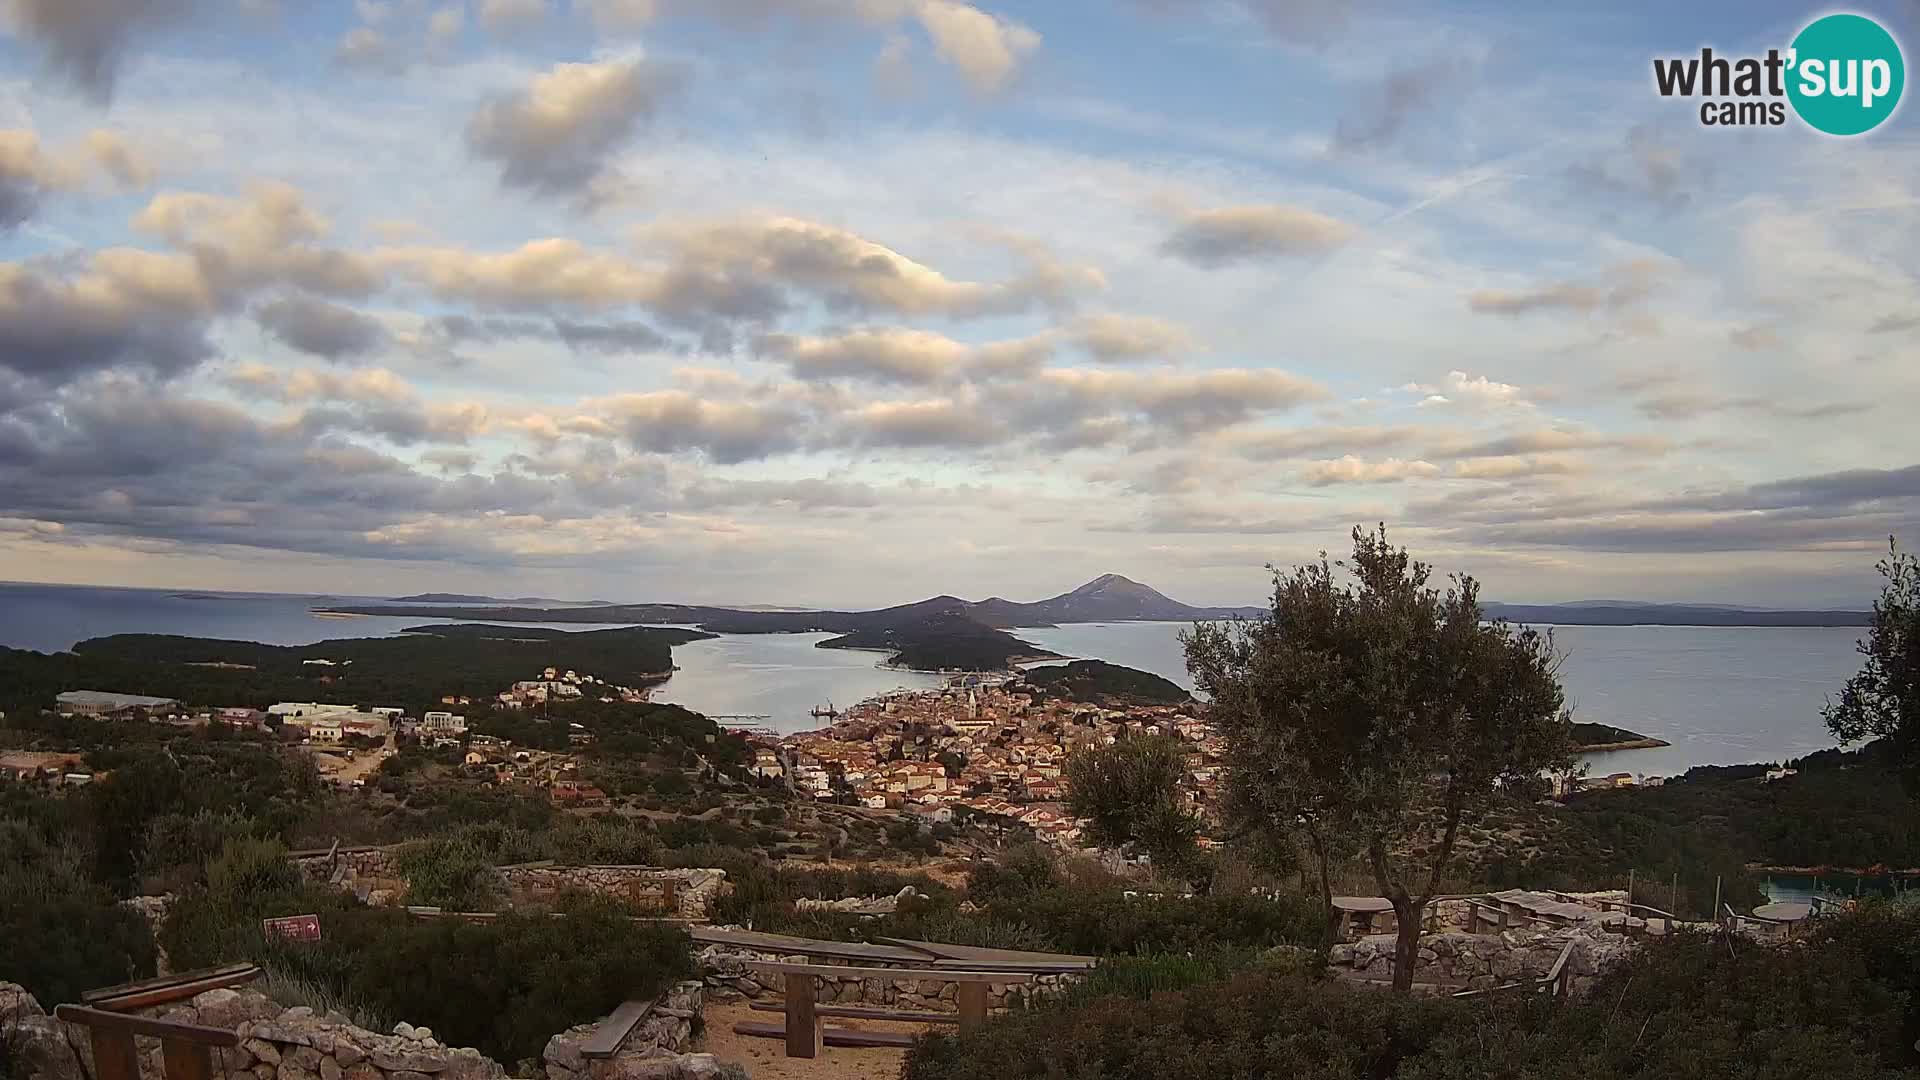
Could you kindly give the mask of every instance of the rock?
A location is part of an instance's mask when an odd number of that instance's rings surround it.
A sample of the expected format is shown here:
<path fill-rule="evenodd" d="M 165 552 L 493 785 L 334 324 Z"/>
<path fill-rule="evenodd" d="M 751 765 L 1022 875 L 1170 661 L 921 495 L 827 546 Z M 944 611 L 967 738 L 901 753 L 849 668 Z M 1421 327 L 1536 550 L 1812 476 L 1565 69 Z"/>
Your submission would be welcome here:
<path fill-rule="evenodd" d="M 314 1010 L 307 1006 L 297 1006 L 286 1009 L 279 1018 L 283 1023 L 297 1023 L 311 1019 L 314 1015 Z"/>
<path fill-rule="evenodd" d="M 282 1055 L 282 1067 L 290 1065 L 303 1071 L 317 1073 L 322 1056 L 318 1050 L 309 1045 L 293 1047 Z"/>
<path fill-rule="evenodd" d="M 586 1063 L 577 1043 L 564 1037 L 564 1034 L 556 1034 L 550 1038 L 543 1051 L 542 1060 L 550 1066 L 556 1066 L 570 1072 L 585 1071 Z"/>
<path fill-rule="evenodd" d="M 365 1052 L 355 1043 L 344 1037 L 336 1036 L 332 1050 L 332 1055 L 343 1069 L 351 1067 L 360 1062 L 365 1056 Z"/>
<path fill-rule="evenodd" d="M 242 1041 L 240 1045 L 261 1062 L 270 1068 L 278 1064 L 282 1058 L 279 1048 L 272 1043 L 258 1038 L 249 1038 Z"/>
<path fill-rule="evenodd" d="M 300 1067 L 283 1060 L 278 1067 L 276 1074 L 277 1080 L 318 1080 L 317 1073 Z"/>
<path fill-rule="evenodd" d="M 250 1019 L 246 1012 L 244 1000 L 239 992 L 231 989 L 216 989 L 203 992 L 190 1000 L 199 1024 L 211 1027 L 234 1029 L 243 1021 Z"/>
<path fill-rule="evenodd" d="M 253 1038 L 279 1043 L 304 1046 L 309 1044 L 309 1038 L 305 1033 L 292 1028 L 268 1021 L 255 1021 L 250 1028 Z"/>
<path fill-rule="evenodd" d="M 409 1038 L 413 1037 L 415 1031 L 414 1026 L 407 1022 L 401 1021 L 394 1026 L 392 1030 L 392 1034 L 397 1035 L 403 1038 Z"/>
<path fill-rule="evenodd" d="M 432 1041 L 433 1034 L 430 1028 L 422 1026 L 414 1028 L 413 1037 L 424 1042 Z"/>
<path fill-rule="evenodd" d="M 257 1080 L 275 1080 L 278 1066 L 262 1062 L 255 1065 L 252 1071 Z"/>
<path fill-rule="evenodd" d="M 345 1071 L 343 1080 L 385 1080 L 379 1070 L 366 1061 L 361 1061 Z"/>
<path fill-rule="evenodd" d="M 388 1080 L 428 1080 L 428 1074 L 422 1072 L 406 1070 L 393 1070 L 388 1073 Z"/>
<path fill-rule="evenodd" d="M 377 1048 L 368 1053 L 368 1060 L 381 1070 L 391 1073 L 395 1072 L 436 1073 L 446 1069 L 446 1061 L 435 1055 L 419 1051 L 396 1051 Z"/>
<path fill-rule="evenodd" d="M 341 1080 L 344 1071 L 335 1058 L 329 1056 L 321 1059 L 318 1071 L 321 1080 Z"/>

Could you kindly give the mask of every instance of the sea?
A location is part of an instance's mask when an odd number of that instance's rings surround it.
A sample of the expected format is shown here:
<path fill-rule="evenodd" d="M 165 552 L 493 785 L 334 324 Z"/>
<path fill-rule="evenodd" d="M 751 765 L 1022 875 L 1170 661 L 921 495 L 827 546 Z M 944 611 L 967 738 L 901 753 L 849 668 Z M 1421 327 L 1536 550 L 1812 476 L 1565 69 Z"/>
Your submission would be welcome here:
<path fill-rule="evenodd" d="M 1834 745 L 1820 719 L 1820 707 L 1858 667 L 1857 628 L 1749 628 L 1644 626 L 1559 626 L 1553 632 L 1565 660 L 1561 675 L 1576 720 L 1603 723 L 1666 740 L 1670 747 L 1591 754 L 1586 763 L 1594 772 L 1629 772 L 1641 776 L 1672 776 L 1696 765 L 1786 761 Z M 0 583 L 0 646 L 52 652 L 88 638 L 120 633 L 159 633 L 289 644 L 398 634 L 404 627 L 451 620 L 380 616 L 325 618 L 312 614 L 314 606 L 381 600 L 369 597 L 215 592 Z M 876 653 L 815 648 L 827 634 L 723 635 L 674 648 L 675 673 L 654 695 L 707 715 L 757 718 L 738 722 L 789 732 L 817 726 L 814 709 L 842 708 L 885 691 L 938 687 L 941 676 L 884 668 Z M 1191 690 L 1178 637 L 1187 623 L 1084 623 L 1016 631 L 1022 638 L 1065 656 L 1099 659 L 1159 674 Z M 138 687 L 95 687 L 138 693 Z M 562 629 L 582 629 L 581 624 L 550 624 Z"/>

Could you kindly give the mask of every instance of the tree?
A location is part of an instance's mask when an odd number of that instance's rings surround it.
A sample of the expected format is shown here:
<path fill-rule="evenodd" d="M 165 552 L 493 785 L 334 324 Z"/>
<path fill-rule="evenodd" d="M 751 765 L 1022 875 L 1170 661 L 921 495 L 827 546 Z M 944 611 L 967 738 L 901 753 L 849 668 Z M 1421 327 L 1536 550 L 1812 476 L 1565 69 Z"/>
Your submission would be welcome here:
<path fill-rule="evenodd" d="M 1187 877 L 1196 867 L 1198 823 L 1185 806 L 1179 784 L 1186 771 L 1187 749 L 1175 738 L 1155 735 L 1120 739 L 1112 745 L 1082 750 L 1068 756 L 1065 769 L 1070 813 L 1090 821 L 1087 835 L 1097 846 L 1145 852 L 1156 869 Z"/>
<path fill-rule="evenodd" d="M 1547 769 L 1569 767 L 1571 743 L 1551 636 L 1483 619 L 1476 579 L 1458 574 L 1444 591 L 1429 586 L 1431 568 L 1390 545 L 1384 525 L 1371 534 L 1354 528 L 1352 560 L 1329 564 L 1326 557 L 1285 574 L 1275 569 L 1271 610 L 1255 620 L 1199 625 L 1183 636 L 1190 672 L 1212 702 L 1208 716 L 1227 743 L 1226 817 L 1234 830 L 1303 834 L 1320 870 L 1322 896 L 1332 925 L 1330 864 L 1352 850 L 1363 853 L 1381 894 L 1392 903 L 1398 923 L 1395 987 L 1409 988 L 1422 915 L 1439 887 L 1462 823 L 1476 816 L 1505 784 L 1522 784 Z"/>
<path fill-rule="evenodd" d="M 1856 644 L 1865 664 L 1844 686 L 1838 702 L 1829 701 L 1822 711 L 1829 730 L 1844 744 L 1875 736 L 1889 739 L 1910 790 L 1920 790 L 1920 562 L 1913 554 L 1901 552 L 1893 538 L 1889 536 L 1889 555 L 1875 566 L 1886 582 L 1875 604 L 1868 637 Z"/>

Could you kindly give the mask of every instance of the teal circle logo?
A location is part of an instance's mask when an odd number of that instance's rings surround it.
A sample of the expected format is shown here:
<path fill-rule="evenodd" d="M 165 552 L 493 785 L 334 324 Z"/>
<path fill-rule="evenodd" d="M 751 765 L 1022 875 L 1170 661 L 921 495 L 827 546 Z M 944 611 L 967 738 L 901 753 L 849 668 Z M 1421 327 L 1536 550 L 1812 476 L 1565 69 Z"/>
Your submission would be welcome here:
<path fill-rule="evenodd" d="M 1885 121 L 1897 108 L 1904 86 L 1904 63 L 1900 47 L 1891 34 L 1873 20 L 1855 13 L 1825 15 L 1806 26 L 1792 42 L 1789 58 L 1788 98 L 1799 117 L 1813 128 L 1830 135 L 1851 136 L 1866 133 Z"/>

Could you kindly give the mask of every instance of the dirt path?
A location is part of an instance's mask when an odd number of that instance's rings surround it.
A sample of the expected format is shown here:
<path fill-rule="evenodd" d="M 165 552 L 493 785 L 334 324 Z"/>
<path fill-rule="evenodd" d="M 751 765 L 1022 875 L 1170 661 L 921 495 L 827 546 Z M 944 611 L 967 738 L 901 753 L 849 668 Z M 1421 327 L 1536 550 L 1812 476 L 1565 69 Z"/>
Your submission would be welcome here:
<path fill-rule="evenodd" d="M 745 1002 L 707 1005 L 704 1012 L 705 1031 L 696 1050 L 714 1054 L 721 1061 L 742 1064 L 754 1080 L 899 1080 L 906 1051 L 887 1048 L 826 1048 L 814 1059 L 786 1058 L 782 1040 L 738 1036 L 732 1026 L 740 1020 L 775 1021 L 780 1014 L 752 1011 Z M 881 1021 L 830 1019 L 829 1025 L 918 1034 L 928 1030 L 927 1025 Z"/>

